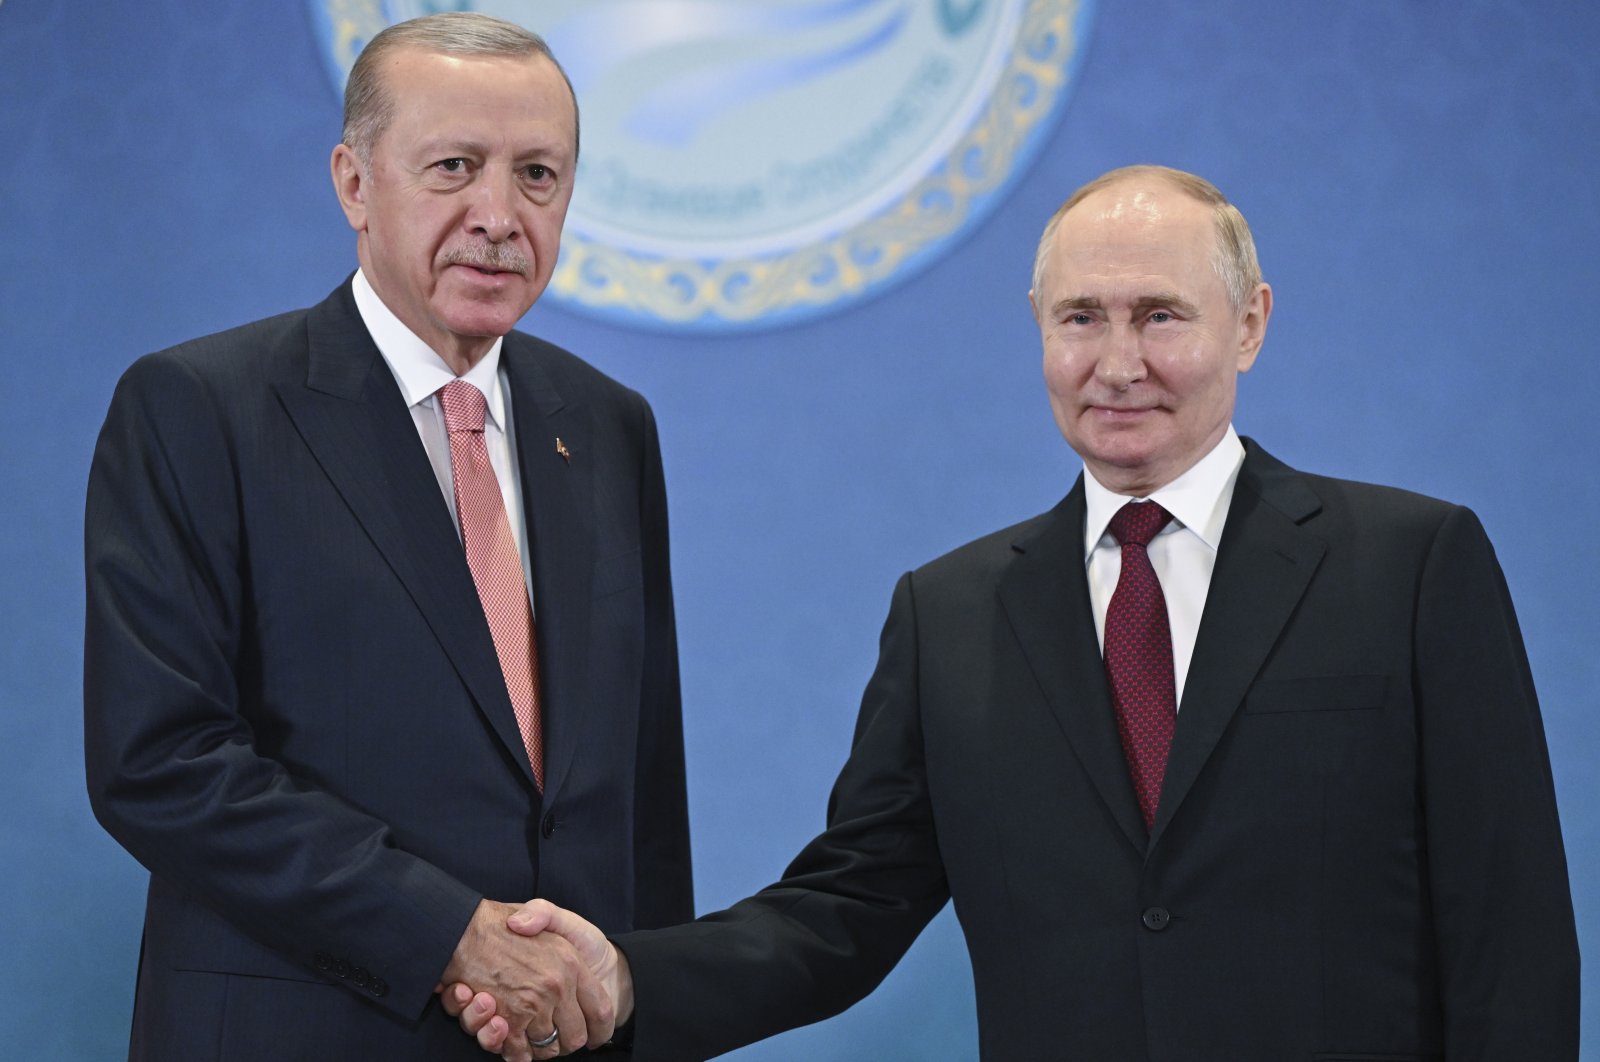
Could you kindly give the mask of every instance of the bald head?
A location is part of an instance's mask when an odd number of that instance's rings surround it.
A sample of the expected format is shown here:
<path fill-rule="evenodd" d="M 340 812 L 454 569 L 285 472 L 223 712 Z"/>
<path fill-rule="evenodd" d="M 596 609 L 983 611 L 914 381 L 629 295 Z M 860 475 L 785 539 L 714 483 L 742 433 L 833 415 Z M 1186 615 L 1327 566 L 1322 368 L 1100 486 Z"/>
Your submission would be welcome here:
<path fill-rule="evenodd" d="M 1041 236 L 1034 264 L 1031 289 L 1036 292 L 1043 291 L 1044 273 L 1057 232 L 1075 208 L 1094 198 L 1088 208 L 1097 212 L 1118 211 L 1131 218 L 1136 212 L 1158 210 L 1162 192 L 1174 192 L 1209 207 L 1216 235 L 1212 265 L 1225 284 L 1233 309 L 1242 312 L 1262 279 L 1253 239 L 1243 215 L 1208 180 L 1187 172 L 1157 165 L 1135 165 L 1112 170 L 1077 189 L 1050 218 Z"/>

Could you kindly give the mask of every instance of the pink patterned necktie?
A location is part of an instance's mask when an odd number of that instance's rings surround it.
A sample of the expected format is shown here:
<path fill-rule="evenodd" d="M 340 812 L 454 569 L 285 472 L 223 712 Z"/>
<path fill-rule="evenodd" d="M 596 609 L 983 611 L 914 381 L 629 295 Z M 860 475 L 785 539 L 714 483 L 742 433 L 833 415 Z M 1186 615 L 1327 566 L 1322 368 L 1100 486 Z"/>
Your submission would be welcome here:
<path fill-rule="evenodd" d="M 1172 516 L 1154 502 L 1128 502 L 1112 518 L 1108 529 L 1121 545 L 1121 573 L 1107 612 L 1104 633 L 1104 661 L 1112 694 L 1119 734 L 1144 822 L 1148 830 L 1154 821 L 1175 726 L 1176 710 L 1173 650 L 1165 599 L 1145 548 Z"/>
<path fill-rule="evenodd" d="M 457 378 L 439 391 L 450 444 L 455 502 L 468 564 L 489 626 L 502 672 L 536 782 L 542 791 L 545 782 L 538 683 L 538 663 L 532 614 L 518 548 L 509 524 L 500 485 L 490 462 L 484 435 L 486 397 L 473 385 Z"/>

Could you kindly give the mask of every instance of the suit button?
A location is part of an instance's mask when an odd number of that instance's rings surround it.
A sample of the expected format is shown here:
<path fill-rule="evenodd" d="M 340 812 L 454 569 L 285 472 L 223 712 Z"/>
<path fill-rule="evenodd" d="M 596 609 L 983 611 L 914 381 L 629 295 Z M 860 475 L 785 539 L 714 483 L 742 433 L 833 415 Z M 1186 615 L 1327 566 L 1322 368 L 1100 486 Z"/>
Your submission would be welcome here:
<path fill-rule="evenodd" d="M 1171 915 L 1164 907 L 1154 906 L 1145 910 L 1141 916 L 1141 920 L 1145 927 L 1152 931 L 1163 931 L 1170 925 Z"/>
<path fill-rule="evenodd" d="M 368 987 L 368 991 L 375 997 L 381 998 L 387 995 L 389 987 L 384 979 L 380 978 L 374 978 Z"/>
<path fill-rule="evenodd" d="M 555 831 L 558 824 L 553 812 L 545 814 L 541 824 L 541 833 L 543 837 L 547 839 L 551 837 Z"/>
<path fill-rule="evenodd" d="M 331 970 L 333 965 L 333 961 L 330 956 L 325 953 L 317 952 L 314 956 L 314 966 L 319 971 L 326 972 Z"/>
<path fill-rule="evenodd" d="M 356 986 L 363 988 L 367 988 L 373 978 L 370 973 L 362 967 L 357 967 L 353 972 L 351 979 Z"/>

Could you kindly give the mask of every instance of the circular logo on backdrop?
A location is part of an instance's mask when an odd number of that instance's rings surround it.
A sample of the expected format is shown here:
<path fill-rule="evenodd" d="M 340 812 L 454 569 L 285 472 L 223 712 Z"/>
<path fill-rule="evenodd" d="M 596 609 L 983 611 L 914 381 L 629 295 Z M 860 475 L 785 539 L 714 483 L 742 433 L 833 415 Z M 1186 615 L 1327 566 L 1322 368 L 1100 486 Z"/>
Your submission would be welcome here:
<path fill-rule="evenodd" d="M 1094 0 L 456 0 L 308 0 L 337 91 L 367 39 L 392 22 L 446 10 L 475 10 L 521 24 L 543 35 L 573 82 L 582 113 L 582 152 L 559 264 L 546 296 L 628 323 L 704 330 L 763 326 L 839 308 L 895 282 L 928 261 L 987 212 L 1041 143 L 1067 96 Z"/>

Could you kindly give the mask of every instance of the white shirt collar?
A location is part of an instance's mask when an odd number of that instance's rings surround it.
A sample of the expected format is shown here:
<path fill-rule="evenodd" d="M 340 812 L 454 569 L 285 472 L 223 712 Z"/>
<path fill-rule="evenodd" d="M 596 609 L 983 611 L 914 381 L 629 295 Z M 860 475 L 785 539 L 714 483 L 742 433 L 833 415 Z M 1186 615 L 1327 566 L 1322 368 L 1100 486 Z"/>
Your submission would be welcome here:
<path fill-rule="evenodd" d="M 1244 449 L 1231 423 L 1224 436 L 1207 454 L 1176 479 L 1149 495 L 1175 518 L 1162 533 L 1178 527 L 1188 528 L 1214 551 L 1218 548 L 1234 485 L 1244 457 Z M 1084 480 L 1086 509 L 1084 546 L 1086 561 L 1101 541 L 1113 516 L 1130 498 L 1104 488 L 1085 465 Z"/>
<path fill-rule="evenodd" d="M 442 358 L 395 315 L 376 293 L 359 268 L 352 282 L 353 295 L 362 320 L 398 383 L 409 407 L 427 401 L 441 388 L 456 378 Z M 503 340 L 498 337 L 486 354 L 461 378 L 477 387 L 486 397 L 488 418 L 501 430 L 506 428 L 505 402 L 498 371 Z"/>

